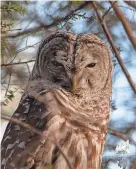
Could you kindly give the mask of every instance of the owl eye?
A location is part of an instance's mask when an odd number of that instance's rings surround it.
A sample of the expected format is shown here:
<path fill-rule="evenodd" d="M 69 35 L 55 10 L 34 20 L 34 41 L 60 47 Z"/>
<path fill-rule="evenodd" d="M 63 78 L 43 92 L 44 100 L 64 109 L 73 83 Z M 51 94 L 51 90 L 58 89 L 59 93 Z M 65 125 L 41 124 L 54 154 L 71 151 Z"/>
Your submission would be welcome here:
<path fill-rule="evenodd" d="M 91 63 L 86 66 L 86 67 L 93 68 L 91 67 L 95 67 L 96 63 Z"/>
<path fill-rule="evenodd" d="M 62 66 L 62 64 L 56 61 L 52 61 L 53 65 L 56 66 Z"/>

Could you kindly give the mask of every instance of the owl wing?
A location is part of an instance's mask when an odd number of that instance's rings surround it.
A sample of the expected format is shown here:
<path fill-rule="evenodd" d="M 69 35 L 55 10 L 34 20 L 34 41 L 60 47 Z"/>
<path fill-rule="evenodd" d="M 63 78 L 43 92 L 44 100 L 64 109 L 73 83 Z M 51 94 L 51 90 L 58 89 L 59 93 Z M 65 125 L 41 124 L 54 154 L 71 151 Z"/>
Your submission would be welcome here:
<path fill-rule="evenodd" d="M 12 122 L 9 122 L 4 135 L 1 146 L 2 150 L 1 151 L 1 161 L 2 169 L 20 169 L 27 165 L 25 164 L 27 163 L 28 168 L 32 168 L 33 164 L 34 166 L 34 162 L 33 159 L 29 160 L 28 156 L 34 156 L 42 144 L 42 142 L 41 137 L 37 135 L 30 130 Z M 45 104 L 39 102 L 34 98 L 28 95 L 29 94 L 24 94 L 17 109 L 13 115 L 13 117 L 18 119 L 28 124 L 41 131 L 44 131 L 46 126 L 47 118 L 46 114 L 47 112 Z"/>

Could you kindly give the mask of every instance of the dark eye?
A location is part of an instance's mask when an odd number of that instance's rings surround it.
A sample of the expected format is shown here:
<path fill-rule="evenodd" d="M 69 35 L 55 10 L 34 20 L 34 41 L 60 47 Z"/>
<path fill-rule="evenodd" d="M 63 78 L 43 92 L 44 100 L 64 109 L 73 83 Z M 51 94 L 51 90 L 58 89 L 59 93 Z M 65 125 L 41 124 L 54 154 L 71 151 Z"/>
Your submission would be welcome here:
<path fill-rule="evenodd" d="M 91 67 L 95 67 L 96 63 L 91 63 L 86 66 L 86 67 L 93 68 Z"/>
<path fill-rule="evenodd" d="M 56 66 L 62 66 L 62 64 L 56 61 L 52 61 L 53 65 Z"/>

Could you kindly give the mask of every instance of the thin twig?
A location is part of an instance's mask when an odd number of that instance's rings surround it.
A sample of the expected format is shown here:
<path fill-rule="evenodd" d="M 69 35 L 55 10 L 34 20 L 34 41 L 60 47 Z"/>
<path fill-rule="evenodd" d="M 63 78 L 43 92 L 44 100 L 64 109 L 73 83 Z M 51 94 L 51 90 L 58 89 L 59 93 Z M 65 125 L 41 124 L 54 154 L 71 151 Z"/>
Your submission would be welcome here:
<path fill-rule="evenodd" d="M 19 53 L 23 51 L 28 49 L 29 48 L 36 48 L 34 46 L 40 43 L 42 41 L 40 41 L 36 43 L 25 47 L 20 49 L 17 51 L 15 52 L 18 53 Z"/>
<path fill-rule="evenodd" d="M 126 5 L 128 5 L 134 8 L 135 10 L 136 8 L 136 1 L 123 1 L 128 4 Z"/>
<path fill-rule="evenodd" d="M 64 20 L 69 20 L 69 17 L 75 13 L 76 11 L 80 10 L 86 6 L 91 2 L 88 1 L 86 1 L 80 5 L 76 8 L 68 13 L 66 16 L 56 20 L 52 23 L 48 25 L 43 24 L 41 23 L 38 27 L 25 30 L 14 34 L 10 34 L 6 36 L 10 38 L 15 38 L 22 35 L 28 34 L 31 33 L 29 34 L 35 33 L 41 30 L 41 28 L 48 29 L 54 26 L 56 26 L 61 22 L 66 21 Z"/>
<path fill-rule="evenodd" d="M 33 47 L 41 42 L 42 41 L 38 42 L 30 46 L 25 46 L 27 47 L 22 48 L 17 51 L 16 52 L 14 58 L 7 64 L 12 64 L 13 62 L 16 58 L 18 53 L 22 52 L 22 51 L 26 50 L 31 47 L 31 48 L 35 48 Z M 28 38 L 28 37 L 27 36 L 27 38 Z"/>
<path fill-rule="evenodd" d="M 118 137 L 126 141 L 128 140 L 136 146 L 136 142 L 135 141 L 124 134 L 117 130 L 116 129 L 108 128 L 109 129 L 109 133 Z"/>
<path fill-rule="evenodd" d="M 10 29 L 6 31 L 18 31 L 19 30 L 19 31 L 23 29 L 21 29 Z M 3 33 L 3 32 L 2 31 L 2 33 Z"/>
<path fill-rule="evenodd" d="M 102 18 L 98 11 L 96 3 L 93 1 L 92 3 L 95 11 L 98 18 L 98 20 L 99 20 L 104 32 L 105 32 L 105 34 L 112 48 L 119 63 L 122 69 L 125 74 L 127 79 L 131 86 L 134 92 L 136 93 L 136 86 L 131 77 L 122 60 L 120 56 L 120 54 L 115 45 L 111 35 L 107 26 L 104 19 L 102 19 Z"/>
<path fill-rule="evenodd" d="M 26 63 L 26 64 L 28 71 L 30 77 L 31 73 L 28 63 Z"/>
<path fill-rule="evenodd" d="M 115 161 L 123 158 L 126 159 L 127 159 L 131 160 L 136 159 L 136 155 L 134 154 L 127 154 L 129 155 L 123 154 L 115 154 L 117 155 L 109 156 L 103 156 L 102 159 L 103 163 L 104 163 L 110 160 L 111 162 L 111 160 Z"/>
<path fill-rule="evenodd" d="M 5 94 L 6 97 L 9 89 L 9 88 L 12 75 L 12 71 L 11 69 L 9 77 L 8 84 Z"/>
<path fill-rule="evenodd" d="M 103 14 L 102 19 L 103 19 L 107 16 L 109 12 L 112 8 L 114 4 L 116 1 L 114 1 L 107 11 Z"/>
<path fill-rule="evenodd" d="M 45 132 L 44 134 L 40 131 L 30 125 L 19 120 L 15 118 L 8 115 L 2 113 L 1 116 L 1 118 L 12 122 L 20 125 L 21 126 L 31 130 L 32 132 L 41 136 L 45 135 Z"/>
<path fill-rule="evenodd" d="M 112 5 L 112 2 L 110 2 L 117 16 L 122 23 L 123 26 L 132 44 L 135 49 L 136 49 L 136 39 L 134 35 L 130 24 L 126 17 L 125 17 L 123 13 L 119 7 L 117 1 L 114 2 L 117 2 Z"/>
<path fill-rule="evenodd" d="M 124 6 L 120 5 L 117 7 L 124 8 L 128 9 L 134 12 L 136 12 L 136 9 L 134 9 L 128 6 Z"/>
<path fill-rule="evenodd" d="M 17 57 L 17 53 L 15 53 L 15 55 L 11 61 L 10 60 L 9 64 L 13 62 L 16 58 Z"/>
<path fill-rule="evenodd" d="M 8 116 L 10 115 L 1 114 L 1 118 L 12 122 L 17 124 L 32 131 L 34 133 L 42 137 L 45 137 L 49 140 L 54 144 L 55 144 L 63 156 L 67 163 L 70 169 L 74 169 L 73 168 L 70 163 L 67 157 L 58 143 L 57 143 L 50 137 L 49 137 L 47 132 L 44 132 L 44 133 L 38 130 L 30 125 L 19 120 L 13 117 Z"/>
<path fill-rule="evenodd" d="M 31 62 L 35 62 L 35 60 L 31 60 L 23 62 L 18 62 L 6 64 L 2 64 L 1 67 L 7 67 L 17 65 L 26 64 Z"/>

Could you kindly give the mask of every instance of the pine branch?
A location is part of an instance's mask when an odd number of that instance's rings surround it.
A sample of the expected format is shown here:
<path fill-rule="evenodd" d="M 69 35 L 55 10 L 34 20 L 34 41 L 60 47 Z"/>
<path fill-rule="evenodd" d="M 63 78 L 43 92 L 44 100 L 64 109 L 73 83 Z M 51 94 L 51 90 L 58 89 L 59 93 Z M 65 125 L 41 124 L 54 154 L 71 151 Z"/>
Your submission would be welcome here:
<path fill-rule="evenodd" d="M 42 28 L 47 29 L 52 28 L 50 27 L 56 26 L 60 23 L 68 20 L 71 18 L 71 14 L 72 15 L 79 10 L 80 10 L 86 6 L 90 3 L 89 1 L 85 1 L 85 2 L 81 4 L 76 8 L 68 13 L 66 16 L 56 20 L 52 23 L 48 25 L 47 25 L 40 23 L 41 24 L 37 27 L 33 28 L 18 32 L 19 33 L 11 34 L 10 34 L 6 37 L 12 38 L 16 38 L 16 37 L 31 33 L 31 34 L 34 33 L 35 33 L 41 30 Z"/>

